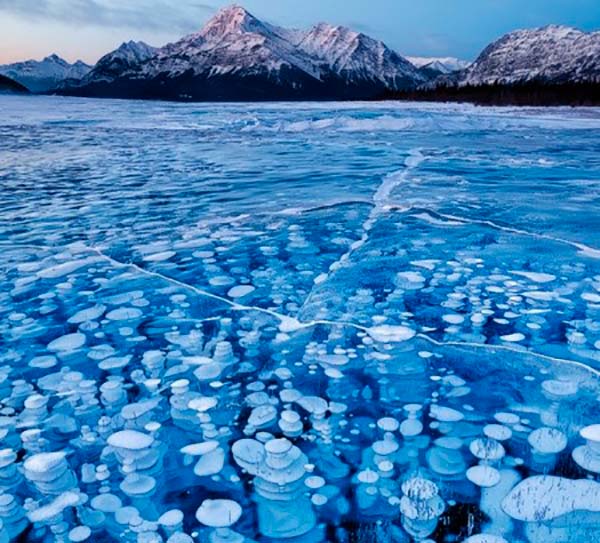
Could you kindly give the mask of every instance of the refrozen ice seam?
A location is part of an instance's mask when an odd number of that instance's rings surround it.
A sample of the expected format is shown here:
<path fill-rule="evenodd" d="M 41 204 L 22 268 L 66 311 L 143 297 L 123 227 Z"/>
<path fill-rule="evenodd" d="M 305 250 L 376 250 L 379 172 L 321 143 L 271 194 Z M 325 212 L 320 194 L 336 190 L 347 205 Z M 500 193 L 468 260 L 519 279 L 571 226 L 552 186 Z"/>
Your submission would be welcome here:
<path fill-rule="evenodd" d="M 281 321 L 283 331 L 290 331 L 308 328 L 319 325 L 335 325 L 351 327 L 361 331 L 368 331 L 368 328 L 346 321 L 337 321 L 321 320 L 304 323 L 299 321 L 295 318 L 268 309 L 255 306 L 249 306 L 236 303 L 226 298 L 214 294 L 190 284 L 160 273 L 151 271 L 143 268 L 135 263 L 128 263 L 119 261 L 102 252 L 99 248 L 83 246 L 81 248 L 95 253 L 101 258 L 115 267 L 124 268 L 132 268 L 142 274 L 160 279 L 164 281 L 178 286 L 191 291 L 200 296 L 204 296 L 222 302 L 237 311 L 254 311 L 269 315 Z M 52 251 L 52 247 L 28 245 L 0 244 L 1 247 L 30 248 L 34 250 L 39 250 Z"/>
<path fill-rule="evenodd" d="M 335 272 L 341 265 L 349 260 L 353 253 L 365 245 L 369 239 L 369 234 L 379 217 L 384 213 L 392 208 L 389 202 L 390 197 L 394 189 L 405 182 L 412 171 L 417 168 L 421 163 L 427 159 L 420 150 L 415 148 L 409 151 L 409 155 L 405 160 L 405 169 L 388 174 L 384 177 L 382 182 L 373 195 L 372 209 L 367 219 L 362 226 L 363 233 L 360 239 L 352 244 L 349 250 L 345 253 L 336 261 L 331 264 L 328 272 L 323 280 L 318 284 L 321 285 L 330 279 L 332 272 Z M 310 301 L 314 292 L 314 286 L 307 296 L 299 311 L 306 307 Z M 392 209 L 399 209 L 396 205 Z"/>
<path fill-rule="evenodd" d="M 41 245 L 26 244 L 22 244 L 2 243 L 0 247 L 4 248 L 13 249 L 29 249 L 33 250 L 52 251 L 56 249 L 56 247 L 45 246 Z"/>
<path fill-rule="evenodd" d="M 487 226 L 494 229 L 518 235 L 536 238 L 554 242 L 570 246 L 578 250 L 585 256 L 593 258 L 600 259 L 600 249 L 595 248 L 582 243 L 564 239 L 545 234 L 537 233 L 512 227 L 500 225 L 489 220 L 483 220 L 467 218 L 443 213 L 425 208 L 424 210 L 445 219 L 457 221 L 467 224 L 479 225 Z M 417 208 L 408 209 L 399 207 L 398 210 L 404 212 L 417 209 Z"/>
<path fill-rule="evenodd" d="M 289 208 L 275 212 L 271 215 L 280 216 L 291 216 L 326 210 L 341 206 L 350 205 L 367 205 L 371 207 L 375 205 L 373 201 L 365 198 L 355 198 L 357 199 L 340 200 L 309 207 L 305 208 L 298 207 L 296 208 Z"/>
<path fill-rule="evenodd" d="M 103 253 L 100 249 L 94 248 L 87 249 L 95 253 L 101 258 L 110 263 L 115 267 L 128 268 L 132 268 L 142 274 L 160 279 L 164 281 L 178 286 L 191 291 L 198 295 L 207 297 L 224 303 L 236 311 L 254 311 L 266 314 L 277 319 L 281 322 L 280 328 L 282 332 L 290 332 L 319 325 L 336 325 L 352 327 L 361 331 L 367 331 L 369 329 L 349 322 L 321 320 L 304 323 L 293 317 L 282 314 L 268 309 L 255 306 L 249 306 L 236 303 L 226 298 L 214 294 L 169 276 L 156 272 L 149 271 L 134 263 L 127 263 L 121 262 Z"/>
<path fill-rule="evenodd" d="M 254 311 L 268 315 L 277 319 L 281 322 L 280 328 L 282 332 L 291 332 L 320 325 L 331 326 L 342 326 L 352 328 L 358 331 L 369 333 L 370 328 L 347 321 L 317 320 L 308 322 L 302 322 L 295 318 L 264 308 L 239 304 L 184 282 L 157 272 L 153 272 L 145 269 L 136 264 L 121 262 L 105 254 L 98 248 L 86 247 L 86 249 L 95 253 L 101 258 L 116 267 L 125 268 L 132 268 L 142 274 L 157 278 L 191 291 L 200 296 L 205 296 L 224 303 L 236 311 Z M 525 353 L 532 357 L 560 364 L 573 366 L 587 371 L 600 378 L 600 371 L 593 368 L 584 363 L 571 360 L 553 357 L 532 351 L 513 348 L 509 346 L 485 344 L 469 342 L 440 342 L 420 332 L 417 337 L 439 347 L 447 346 L 462 347 L 468 347 L 487 350 L 499 350 L 521 354 Z M 0 244 L 0 247 L 25 247 L 37 250 L 51 250 L 51 247 L 23 245 L 12 245 Z M 458 216 L 451 218 L 459 220 Z M 523 231 L 523 235 L 530 234 Z"/>
<path fill-rule="evenodd" d="M 206 296 L 221 301 L 239 311 L 254 311 L 266 314 L 280 320 L 282 332 L 290 332 L 320 325 L 339 326 L 344 326 L 368 333 L 369 328 L 351 322 L 343 321 L 317 320 L 304 323 L 295 318 L 263 308 L 237 304 L 227 299 L 203 290 L 189 284 L 156 272 L 152 272 L 132 263 L 122 263 L 103 253 L 99 249 L 91 248 L 94 252 L 114 265 L 121 267 L 131 267 L 144 274 L 155 277 L 190 290 L 201 296 Z M 549 361 L 566 365 L 571 365 L 588 371 L 600 378 L 600 372 L 585 364 L 580 362 L 552 357 L 530 351 L 525 351 L 508 346 L 494 345 L 466 342 L 440 342 L 424 334 L 419 334 L 417 336 L 437 346 L 444 346 L 469 347 L 490 350 L 500 350 L 522 354 L 526 353 L 534 357 Z"/>
<path fill-rule="evenodd" d="M 572 360 L 558 358 L 528 350 L 519 349 L 504 345 L 486 344 L 470 342 L 444 342 L 438 341 L 422 333 L 415 336 L 421 339 L 425 340 L 438 347 L 450 346 L 457 347 L 469 347 L 477 349 L 482 349 L 492 351 L 500 350 L 520 354 L 526 354 L 536 358 L 564 365 L 570 365 L 589 372 L 597 377 L 600 377 L 600 371 L 593 368 L 584 363 Z"/>

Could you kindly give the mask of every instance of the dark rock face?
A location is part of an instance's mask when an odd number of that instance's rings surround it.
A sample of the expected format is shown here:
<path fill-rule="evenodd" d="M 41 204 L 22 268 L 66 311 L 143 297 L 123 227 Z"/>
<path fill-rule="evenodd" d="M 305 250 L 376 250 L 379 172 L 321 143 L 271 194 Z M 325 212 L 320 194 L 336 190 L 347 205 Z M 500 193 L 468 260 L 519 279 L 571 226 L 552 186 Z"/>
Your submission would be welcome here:
<path fill-rule="evenodd" d="M 100 81 L 90 83 L 84 86 L 61 89 L 59 94 L 78 96 L 105 98 L 127 98 L 186 101 L 271 101 L 334 100 L 368 100 L 381 95 L 388 89 L 378 81 L 362 81 L 350 82 L 334 73 L 317 80 L 294 68 L 283 67 L 276 77 L 267 72 L 247 74 L 199 75 L 189 71 L 173 78 L 165 74 L 152 79 L 132 78 L 119 78 L 112 81 Z"/>
<path fill-rule="evenodd" d="M 0 75 L 0 93 L 4 94 L 11 93 L 22 94 L 26 94 L 30 92 L 26 87 L 15 81 L 5 76 Z"/>

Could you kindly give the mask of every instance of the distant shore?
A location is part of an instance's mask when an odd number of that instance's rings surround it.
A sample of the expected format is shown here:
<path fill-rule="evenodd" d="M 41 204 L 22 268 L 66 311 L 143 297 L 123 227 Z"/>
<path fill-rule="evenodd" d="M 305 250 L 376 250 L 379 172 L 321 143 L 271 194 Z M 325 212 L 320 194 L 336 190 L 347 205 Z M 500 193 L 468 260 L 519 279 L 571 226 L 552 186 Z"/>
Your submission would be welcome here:
<path fill-rule="evenodd" d="M 253 102 L 257 103 L 274 102 L 342 102 L 369 101 L 373 102 L 392 101 L 467 103 L 484 106 L 502 106 L 545 107 L 558 106 L 589 107 L 600 106 L 600 83 L 573 83 L 551 84 L 536 82 L 510 85 L 450 86 L 450 85 L 401 91 L 391 91 L 379 94 L 365 92 L 364 96 L 322 95 L 295 93 L 291 95 L 286 93 L 251 93 L 225 91 L 221 88 L 205 95 L 192 96 L 185 94 L 152 92 L 155 88 L 141 88 L 114 86 L 107 84 L 93 88 L 60 90 L 51 91 L 39 94 L 105 99 L 125 99 L 176 102 L 206 103 L 211 102 L 230 103 Z"/>
<path fill-rule="evenodd" d="M 536 82 L 512 85 L 452 86 L 440 86 L 435 88 L 386 93 L 378 100 L 391 100 L 437 102 L 466 102 L 479 105 L 496 106 L 600 106 L 600 83 L 578 83 L 548 84 Z"/>

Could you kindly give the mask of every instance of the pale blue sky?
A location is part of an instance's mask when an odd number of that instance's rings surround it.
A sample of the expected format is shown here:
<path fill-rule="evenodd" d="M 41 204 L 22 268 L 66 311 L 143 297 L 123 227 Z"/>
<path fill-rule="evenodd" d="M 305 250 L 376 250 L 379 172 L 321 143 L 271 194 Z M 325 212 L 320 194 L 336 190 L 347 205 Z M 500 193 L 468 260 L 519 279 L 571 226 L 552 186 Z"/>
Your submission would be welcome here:
<path fill-rule="evenodd" d="M 277 24 L 302 28 L 323 21 L 350 26 L 382 40 L 402 54 L 430 56 L 455 56 L 471 60 L 491 41 L 509 30 L 551 24 L 567 24 L 586 30 L 600 30 L 600 0 L 247 0 L 238 2 L 259 17 Z M 79 58 L 91 63 L 126 40 L 141 39 L 153 45 L 161 45 L 200 28 L 216 9 L 232 2 L 207 0 L 0 0 L 0 63 L 30 58 L 39 58 L 54 52 L 72 61 Z"/>

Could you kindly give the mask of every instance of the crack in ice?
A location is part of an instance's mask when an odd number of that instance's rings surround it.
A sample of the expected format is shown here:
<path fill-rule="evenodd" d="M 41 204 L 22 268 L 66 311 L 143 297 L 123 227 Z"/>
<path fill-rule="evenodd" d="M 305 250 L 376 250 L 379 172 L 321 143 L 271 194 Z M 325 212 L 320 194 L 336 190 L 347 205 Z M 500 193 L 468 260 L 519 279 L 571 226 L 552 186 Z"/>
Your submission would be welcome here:
<path fill-rule="evenodd" d="M 280 329 L 282 333 L 293 332 L 321 325 L 328 326 L 342 326 L 371 335 L 374 329 L 353 322 L 322 319 L 305 322 L 300 321 L 296 318 L 265 308 L 254 306 L 243 305 L 190 284 L 160 273 L 148 270 L 134 263 L 121 262 L 94 247 L 82 246 L 81 249 L 94 253 L 114 267 L 123 268 L 131 268 L 144 275 L 156 278 L 190 291 L 199 296 L 207 297 L 221 302 L 229 306 L 235 311 L 251 311 L 268 315 L 280 321 Z M 526 349 L 520 349 L 502 345 L 497 345 L 469 342 L 449 342 L 439 341 L 423 333 L 418 333 L 415 337 L 438 347 L 448 346 L 461 348 L 466 347 L 494 352 L 501 351 L 530 356 L 545 361 L 578 368 L 600 378 L 600 371 L 593 368 L 582 362 L 554 357 Z M 10 245 L 0 243 L 0 247 L 30 248 L 36 250 L 51 251 L 61 247 L 16 244 Z"/>
<path fill-rule="evenodd" d="M 330 265 L 329 270 L 319 282 L 319 286 L 326 282 L 331 278 L 332 274 L 336 271 L 348 261 L 352 255 L 369 241 L 370 233 L 380 216 L 385 213 L 398 208 L 390 204 L 389 200 L 395 188 L 406 182 L 410 174 L 423 162 L 428 158 L 418 149 L 416 148 L 409 151 L 409 155 L 405 160 L 405 168 L 389 174 L 385 176 L 373 196 L 372 208 L 366 221 L 362 224 L 361 229 L 363 232 L 361 238 L 352 244 L 347 252 L 341 255 L 339 259 L 335 261 Z M 299 311 L 299 313 L 309 304 L 315 291 L 315 287 L 313 287 L 307 296 Z"/>
<path fill-rule="evenodd" d="M 14 244 L 10 243 L 6 244 L 7 243 L 1 243 L 0 247 L 7 249 L 28 249 L 35 250 L 53 252 L 57 247 L 29 244 L 19 244 L 21 243 Z"/>
<path fill-rule="evenodd" d="M 597 377 L 600 377 L 600 371 L 593 368 L 582 362 L 566 359 L 554 357 L 526 349 L 520 349 L 503 345 L 487 344 L 471 342 L 462 342 L 448 341 L 450 342 L 439 341 L 423 333 L 419 333 L 416 337 L 424 340 L 438 347 L 450 346 L 455 347 L 468 347 L 490 351 L 502 351 L 524 355 L 524 354 L 547 361 L 563 365 L 569 365 L 586 371 Z"/>
<path fill-rule="evenodd" d="M 220 296 L 190 284 L 158 272 L 154 272 L 146 269 L 134 263 L 121 262 L 106 254 L 99 249 L 92 247 L 86 248 L 111 264 L 115 267 L 124 268 L 131 268 L 144 275 L 160 279 L 166 282 L 188 290 L 198 295 L 210 298 L 221 302 L 229 306 L 235 311 L 250 311 L 257 312 L 268 315 L 280 321 L 280 331 L 286 333 L 309 328 L 320 325 L 341 326 L 351 327 L 368 333 L 369 329 L 365 327 L 349 322 L 343 321 L 318 320 L 307 322 L 302 322 L 294 317 L 287 315 L 265 308 L 257 306 L 250 306 L 237 303 L 225 297 Z"/>
<path fill-rule="evenodd" d="M 583 255 L 591 258 L 600 259 L 600 249 L 592 247 L 583 243 L 552 236 L 548 234 L 538 233 L 508 226 L 504 226 L 489 220 L 468 218 L 444 213 L 438 211 L 425 208 L 405 208 L 397 207 L 398 211 L 405 212 L 414 211 L 420 209 L 444 219 L 460 222 L 464 224 L 471 224 L 483 226 L 487 226 L 493 229 L 522 236 L 535 238 L 570 246 L 576 249 Z"/>

